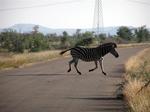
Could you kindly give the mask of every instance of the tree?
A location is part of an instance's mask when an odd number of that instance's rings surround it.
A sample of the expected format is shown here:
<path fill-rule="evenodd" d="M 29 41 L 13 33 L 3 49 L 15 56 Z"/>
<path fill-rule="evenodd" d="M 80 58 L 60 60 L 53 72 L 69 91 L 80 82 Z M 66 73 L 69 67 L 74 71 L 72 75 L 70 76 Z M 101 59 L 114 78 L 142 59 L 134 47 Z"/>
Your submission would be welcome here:
<path fill-rule="evenodd" d="M 77 29 L 75 35 L 75 37 L 79 38 L 81 35 L 80 31 L 81 33 L 81 29 Z"/>
<path fill-rule="evenodd" d="M 77 42 L 75 46 L 87 46 L 93 43 L 93 38 L 83 38 L 85 39 L 81 39 L 81 40 Z"/>
<path fill-rule="evenodd" d="M 85 33 L 82 33 L 82 38 L 93 38 L 94 36 L 93 37 L 93 32 L 86 31 Z"/>
<path fill-rule="evenodd" d="M 100 42 L 103 42 L 106 38 L 107 37 L 106 34 L 102 33 L 100 34 L 99 34 L 98 38 Z"/>
<path fill-rule="evenodd" d="M 34 34 L 38 33 L 39 27 L 40 26 L 36 25 L 33 27 L 33 29 L 32 33 Z"/>
<path fill-rule="evenodd" d="M 20 53 L 24 52 L 24 50 L 30 51 L 32 52 L 44 50 L 49 49 L 49 42 L 47 36 L 46 36 L 41 33 L 39 33 L 37 27 L 33 28 L 34 30 L 34 32 L 28 33 L 19 33 L 13 30 L 9 29 L 7 29 L 0 33 L 0 46 L 3 50 L 4 49 L 8 51 L 15 52 L 20 52 Z"/>
<path fill-rule="evenodd" d="M 62 39 L 61 37 L 61 42 L 62 44 L 66 44 L 67 40 L 68 34 L 65 30 L 63 33 Z"/>
<path fill-rule="evenodd" d="M 69 36 L 67 32 L 65 31 L 64 30 L 63 35 L 61 39 L 61 46 L 62 48 L 66 48 L 70 46 L 69 41 Z"/>
<path fill-rule="evenodd" d="M 146 26 L 141 26 L 143 27 L 140 27 L 136 29 L 135 30 L 135 36 L 137 40 L 137 42 L 147 41 L 150 40 L 150 33 L 148 29 L 147 30 Z"/>
<path fill-rule="evenodd" d="M 129 27 L 123 26 L 121 27 L 117 30 L 117 35 L 121 38 L 125 40 L 131 40 L 131 39 L 133 35 L 132 31 L 130 30 L 132 29 L 127 28 Z"/>
<path fill-rule="evenodd" d="M 34 52 L 35 52 L 48 49 L 49 47 L 48 40 L 42 33 L 38 33 L 34 35 L 36 38 L 33 37 L 32 40 L 32 44 L 31 51 Z"/>

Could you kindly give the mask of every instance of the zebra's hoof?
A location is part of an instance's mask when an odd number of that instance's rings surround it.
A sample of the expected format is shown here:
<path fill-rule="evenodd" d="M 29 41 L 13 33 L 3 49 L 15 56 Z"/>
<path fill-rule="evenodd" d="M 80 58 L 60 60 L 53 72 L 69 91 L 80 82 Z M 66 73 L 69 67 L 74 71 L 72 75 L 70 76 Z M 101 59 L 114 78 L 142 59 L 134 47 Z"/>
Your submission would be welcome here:
<path fill-rule="evenodd" d="M 81 72 L 78 72 L 79 75 L 81 75 Z"/>
<path fill-rule="evenodd" d="M 103 73 L 106 77 L 107 74 L 104 72 Z"/>
<path fill-rule="evenodd" d="M 70 72 L 72 70 L 70 69 L 66 72 Z"/>
<path fill-rule="evenodd" d="M 89 70 L 89 72 L 92 72 L 94 70 Z"/>

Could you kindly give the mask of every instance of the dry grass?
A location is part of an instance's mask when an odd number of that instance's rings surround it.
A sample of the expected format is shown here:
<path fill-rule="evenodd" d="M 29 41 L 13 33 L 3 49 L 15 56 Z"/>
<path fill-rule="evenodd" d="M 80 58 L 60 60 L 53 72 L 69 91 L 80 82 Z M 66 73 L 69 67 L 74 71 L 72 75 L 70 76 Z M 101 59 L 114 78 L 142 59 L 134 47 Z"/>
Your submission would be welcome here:
<path fill-rule="evenodd" d="M 130 109 L 131 112 L 150 112 L 150 89 L 149 87 L 145 88 L 140 92 L 137 95 L 137 93 L 147 80 L 150 80 L 150 48 L 148 48 L 139 53 L 135 56 L 131 57 L 128 61 L 125 66 L 126 68 L 126 75 L 125 77 L 128 83 L 125 85 L 124 92 L 126 99 L 129 105 Z"/>
<path fill-rule="evenodd" d="M 144 84 L 142 81 L 136 79 L 134 80 L 129 81 L 129 83 L 127 84 L 125 88 L 125 92 L 124 92 L 129 106 L 130 108 L 130 110 L 128 111 L 133 112 L 149 112 L 150 110 L 150 87 L 149 89 L 147 88 L 143 90 L 139 93 L 137 95 L 137 93 Z"/>
<path fill-rule="evenodd" d="M 145 46 L 150 46 L 150 43 L 133 43 L 129 44 L 118 44 L 118 47 L 121 48 L 132 47 Z"/>
<path fill-rule="evenodd" d="M 127 74 L 130 74 L 128 75 L 136 78 L 148 78 L 146 77 L 150 78 L 150 73 L 149 75 L 150 71 L 150 48 L 148 48 L 144 50 L 137 54 L 137 55 L 130 58 L 125 65 L 125 67 Z"/>
<path fill-rule="evenodd" d="M 1 55 L 0 58 L 0 69 L 9 68 L 17 68 L 26 64 L 37 62 L 46 60 L 54 58 L 56 58 L 60 57 L 59 53 L 61 52 L 57 50 L 58 51 L 54 50 L 56 51 L 45 51 L 36 53 L 32 53 L 16 54 L 7 54 L 7 57 L 5 53 L 5 55 Z"/>

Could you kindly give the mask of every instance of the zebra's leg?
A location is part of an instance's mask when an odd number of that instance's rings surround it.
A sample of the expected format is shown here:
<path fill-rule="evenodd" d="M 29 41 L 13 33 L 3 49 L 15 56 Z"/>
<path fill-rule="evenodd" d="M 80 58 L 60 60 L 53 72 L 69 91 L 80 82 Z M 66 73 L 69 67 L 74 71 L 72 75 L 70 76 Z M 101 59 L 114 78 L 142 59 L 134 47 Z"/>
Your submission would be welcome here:
<path fill-rule="evenodd" d="M 74 65 L 76 70 L 79 75 L 81 75 L 81 73 L 78 69 L 77 67 L 78 61 L 78 59 L 75 59 L 75 61 Z"/>
<path fill-rule="evenodd" d="M 108 75 L 104 72 L 103 67 L 103 59 L 100 59 L 99 61 L 102 72 L 104 75 Z"/>
<path fill-rule="evenodd" d="M 71 70 L 71 65 L 74 61 L 75 62 L 73 58 L 70 62 L 69 60 L 69 68 L 67 72 L 70 72 Z"/>
<path fill-rule="evenodd" d="M 89 72 L 93 71 L 98 68 L 97 61 L 94 61 L 95 65 L 95 68 L 89 70 Z"/>

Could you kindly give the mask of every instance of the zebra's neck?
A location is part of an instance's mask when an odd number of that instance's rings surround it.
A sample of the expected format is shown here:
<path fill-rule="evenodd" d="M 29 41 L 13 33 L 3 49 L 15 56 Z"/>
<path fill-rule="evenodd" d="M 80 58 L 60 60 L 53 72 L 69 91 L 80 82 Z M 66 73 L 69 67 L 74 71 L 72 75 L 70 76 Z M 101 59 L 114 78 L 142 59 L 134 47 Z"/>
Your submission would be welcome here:
<path fill-rule="evenodd" d="M 99 46 L 98 48 L 97 46 L 97 51 L 100 57 L 102 57 L 109 53 L 111 49 L 111 47 L 109 46 L 105 47 L 103 46 Z"/>

